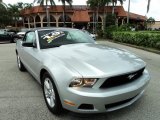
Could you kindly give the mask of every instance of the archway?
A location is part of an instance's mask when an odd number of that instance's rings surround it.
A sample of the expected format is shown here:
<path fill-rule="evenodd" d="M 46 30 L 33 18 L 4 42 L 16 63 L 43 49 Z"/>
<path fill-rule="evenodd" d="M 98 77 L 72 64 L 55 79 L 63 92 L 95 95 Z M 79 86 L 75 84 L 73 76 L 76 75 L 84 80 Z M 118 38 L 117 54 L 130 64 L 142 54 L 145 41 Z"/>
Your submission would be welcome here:
<path fill-rule="evenodd" d="M 64 18 L 63 16 L 62 14 L 59 18 L 58 23 L 59 23 L 59 27 L 64 27 L 64 20 L 65 18 L 65 27 L 72 27 L 72 24 L 71 19 L 68 15 L 64 15 Z"/>
<path fill-rule="evenodd" d="M 56 26 L 56 20 L 54 16 L 50 15 L 49 17 L 50 21 L 49 19 L 50 25 L 51 26 L 57 27 Z M 46 15 L 43 19 L 43 27 L 47 27 L 47 17 Z"/>
<path fill-rule="evenodd" d="M 39 15 L 38 14 L 35 18 L 35 21 L 36 27 L 41 27 L 41 20 Z"/>
<path fill-rule="evenodd" d="M 89 29 L 94 32 L 92 33 L 95 33 L 95 30 L 96 28 L 101 29 L 102 27 L 102 20 L 100 16 L 98 16 L 98 20 L 96 15 L 92 15 L 90 18 L 90 22 Z"/>
<path fill-rule="evenodd" d="M 30 28 L 34 28 L 34 19 L 31 15 L 29 18 L 29 20 Z"/>

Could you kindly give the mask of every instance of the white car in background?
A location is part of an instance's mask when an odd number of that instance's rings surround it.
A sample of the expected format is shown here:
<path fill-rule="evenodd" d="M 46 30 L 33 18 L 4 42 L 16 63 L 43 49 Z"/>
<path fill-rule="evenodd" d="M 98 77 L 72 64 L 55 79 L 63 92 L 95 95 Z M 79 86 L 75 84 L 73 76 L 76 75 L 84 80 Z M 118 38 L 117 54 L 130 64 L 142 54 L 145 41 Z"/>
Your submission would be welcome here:
<path fill-rule="evenodd" d="M 22 39 L 27 31 L 31 30 L 27 28 L 23 28 L 19 30 L 21 31 L 19 32 L 15 35 L 13 42 L 14 41 L 15 43 L 18 39 Z"/>
<path fill-rule="evenodd" d="M 84 32 L 88 34 L 95 40 L 96 40 L 96 34 L 91 33 L 86 30 L 81 30 Z"/>

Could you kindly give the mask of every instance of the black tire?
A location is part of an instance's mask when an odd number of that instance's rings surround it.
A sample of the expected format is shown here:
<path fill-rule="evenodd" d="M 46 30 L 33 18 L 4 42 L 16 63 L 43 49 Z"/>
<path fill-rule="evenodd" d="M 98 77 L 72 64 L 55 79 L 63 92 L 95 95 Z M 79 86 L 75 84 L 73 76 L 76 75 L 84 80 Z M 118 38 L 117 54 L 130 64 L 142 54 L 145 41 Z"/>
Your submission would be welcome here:
<path fill-rule="evenodd" d="M 53 80 L 50 75 L 46 72 L 46 74 L 45 72 L 42 78 L 42 85 L 43 93 L 46 104 L 48 108 L 53 114 L 58 115 L 62 112 L 62 107 L 58 92 L 55 84 Z M 55 99 L 53 100 L 54 104 L 54 106 L 51 106 L 47 100 L 46 94 L 45 91 L 45 85 L 44 85 L 46 80 L 49 79 L 50 80 L 50 84 L 52 84 L 53 88 L 54 95 Z M 51 99 L 51 97 L 49 98 L 48 96 L 48 99 Z M 52 94 L 51 92 L 50 94 Z"/>
<path fill-rule="evenodd" d="M 27 71 L 26 70 L 23 64 L 20 59 L 19 55 L 17 53 L 17 63 L 19 70 L 25 72 L 23 71 Z"/>

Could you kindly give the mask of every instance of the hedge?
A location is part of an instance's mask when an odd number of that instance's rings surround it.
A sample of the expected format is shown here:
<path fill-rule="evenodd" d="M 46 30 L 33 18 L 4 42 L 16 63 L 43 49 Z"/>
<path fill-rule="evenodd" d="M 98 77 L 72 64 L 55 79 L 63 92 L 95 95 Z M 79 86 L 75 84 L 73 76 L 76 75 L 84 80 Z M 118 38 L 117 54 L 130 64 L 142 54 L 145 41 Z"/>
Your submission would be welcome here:
<path fill-rule="evenodd" d="M 127 43 L 139 46 L 154 48 L 159 49 L 160 51 L 160 33 L 150 33 L 146 32 L 148 33 L 142 32 L 113 32 L 112 35 L 113 40 L 115 41 Z"/>

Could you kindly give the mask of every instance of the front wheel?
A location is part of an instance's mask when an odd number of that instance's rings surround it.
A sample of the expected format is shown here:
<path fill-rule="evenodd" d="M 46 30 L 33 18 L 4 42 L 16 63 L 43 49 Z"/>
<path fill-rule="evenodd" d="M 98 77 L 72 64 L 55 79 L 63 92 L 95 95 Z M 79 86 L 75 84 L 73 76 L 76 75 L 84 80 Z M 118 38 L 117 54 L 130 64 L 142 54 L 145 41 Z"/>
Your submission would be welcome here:
<path fill-rule="evenodd" d="M 59 96 L 57 89 L 54 82 L 53 81 L 53 80 L 48 73 L 45 73 L 43 76 L 42 81 L 43 79 L 42 83 L 43 81 L 42 85 L 44 98 L 47 105 L 47 106 L 52 113 L 57 115 L 61 113 L 62 109 L 62 107 Z"/>

